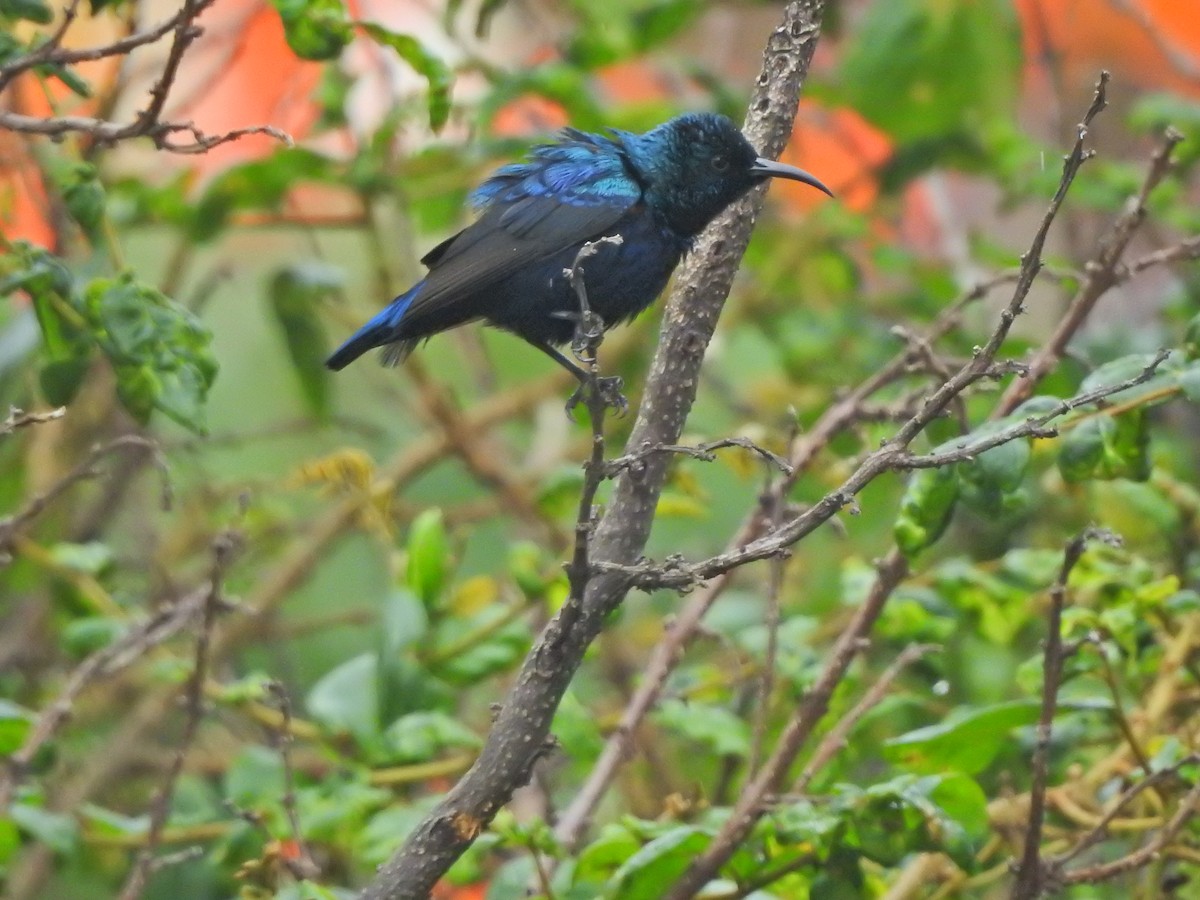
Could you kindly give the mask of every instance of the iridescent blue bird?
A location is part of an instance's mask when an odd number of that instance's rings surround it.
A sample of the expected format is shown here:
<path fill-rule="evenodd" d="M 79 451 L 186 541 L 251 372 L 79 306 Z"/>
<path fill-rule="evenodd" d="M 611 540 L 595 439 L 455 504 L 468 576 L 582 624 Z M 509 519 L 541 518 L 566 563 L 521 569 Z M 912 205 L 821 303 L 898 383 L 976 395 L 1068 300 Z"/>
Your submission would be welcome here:
<path fill-rule="evenodd" d="M 433 248 L 421 261 L 429 268 L 428 276 L 391 302 L 329 357 L 327 367 L 338 371 L 371 348 L 383 347 L 385 364 L 400 363 L 424 338 L 477 319 L 514 333 L 553 358 L 586 384 L 588 374 L 555 348 L 573 340 L 580 316 L 580 301 L 565 275 L 584 244 L 618 234 L 620 243 L 598 245 L 586 263 L 584 280 L 590 309 L 607 328 L 635 317 L 660 295 L 675 267 L 707 224 L 750 188 L 773 176 L 798 181 L 833 195 L 817 178 L 802 170 L 760 157 L 730 119 L 713 113 L 681 115 L 641 135 L 615 130 L 604 136 L 566 128 L 556 143 L 533 147 L 528 161 L 499 168 L 471 197 L 480 214 L 473 224 Z"/>

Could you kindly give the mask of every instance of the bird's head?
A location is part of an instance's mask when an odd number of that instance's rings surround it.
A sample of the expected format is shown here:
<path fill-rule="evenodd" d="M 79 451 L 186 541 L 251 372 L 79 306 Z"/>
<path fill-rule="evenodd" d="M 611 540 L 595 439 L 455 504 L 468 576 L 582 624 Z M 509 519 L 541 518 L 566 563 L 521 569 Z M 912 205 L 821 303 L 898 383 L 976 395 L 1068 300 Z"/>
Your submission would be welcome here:
<path fill-rule="evenodd" d="M 725 116 L 709 113 L 692 113 L 677 117 L 642 135 L 621 134 L 620 139 L 632 164 L 646 188 L 647 201 L 680 233 L 690 237 L 697 234 L 726 207 L 752 187 L 771 177 L 787 178 L 810 185 L 832 196 L 830 190 L 812 175 L 800 169 L 760 157 L 733 122 Z"/>

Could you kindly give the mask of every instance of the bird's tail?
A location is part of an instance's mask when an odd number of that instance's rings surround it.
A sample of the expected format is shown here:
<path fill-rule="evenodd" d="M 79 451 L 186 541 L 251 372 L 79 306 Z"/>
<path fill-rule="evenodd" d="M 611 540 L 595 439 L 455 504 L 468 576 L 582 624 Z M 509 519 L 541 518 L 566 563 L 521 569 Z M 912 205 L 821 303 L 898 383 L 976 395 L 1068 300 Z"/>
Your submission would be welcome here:
<path fill-rule="evenodd" d="M 415 341 L 403 337 L 400 326 L 404 316 L 416 292 L 416 288 L 396 299 L 365 324 L 328 358 L 324 364 L 331 370 L 340 370 L 371 349 L 387 345 L 393 345 L 400 350 L 402 359 L 410 351 Z"/>

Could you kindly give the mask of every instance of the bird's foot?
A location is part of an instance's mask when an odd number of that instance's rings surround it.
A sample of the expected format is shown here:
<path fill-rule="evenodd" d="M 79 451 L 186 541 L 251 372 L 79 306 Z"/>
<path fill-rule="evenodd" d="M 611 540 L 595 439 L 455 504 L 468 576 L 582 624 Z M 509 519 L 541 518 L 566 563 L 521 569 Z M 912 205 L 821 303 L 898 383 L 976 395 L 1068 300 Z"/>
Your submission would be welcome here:
<path fill-rule="evenodd" d="M 593 356 L 603 336 L 606 327 L 602 318 L 590 310 L 584 310 L 575 321 L 575 330 L 570 347 L 577 358 L 589 358 Z"/>
<path fill-rule="evenodd" d="M 573 355 L 582 361 L 590 362 L 601 342 L 607 326 L 601 316 L 586 308 L 579 311 L 561 311 L 553 313 L 554 317 L 568 320 L 576 324 L 570 345 Z"/>
<path fill-rule="evenodd" d="M 605 409 L 614 409 L 620 417 L 628 412 L 628 400 L 621 392 L 624 380 L 618 376 L 598 376 L 581 383 L 568 400 L 565 407 L 568 417 L 574 420 L 574 409 L 582 403 L 591 411 L 598 408 L 601 412 Z"/>

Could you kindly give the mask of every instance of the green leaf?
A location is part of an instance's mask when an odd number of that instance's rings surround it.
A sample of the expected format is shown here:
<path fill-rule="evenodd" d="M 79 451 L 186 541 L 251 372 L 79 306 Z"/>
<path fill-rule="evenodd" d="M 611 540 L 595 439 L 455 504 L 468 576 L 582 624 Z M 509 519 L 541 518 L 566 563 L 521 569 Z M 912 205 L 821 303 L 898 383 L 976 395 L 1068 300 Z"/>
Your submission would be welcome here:
<path fill-rule="evenodd" d="M 394 761 L 402 763 L 422 762 L 435 758 L 446 749 L 478 749 L 483 743 L 477 734 L 448 714 L 434 711 L 412 712 L 400 718 L 387 728 L 384 736 L 388 747 L 395 753 Z"/>
<path fill-rule="evenodd" d="M 1139 407 L 1116 416 L 1097 414 L 1080 422 L 1068 431 L 1062 440 L 1059 449 L 1058 466 L 1065 481 L 1075 483 L 1090 480 L 1109 480 L 1121 477 L 1144 482 L 1150 475 L 1149 434 L 1144 408 Z"/>
<path fill-rule="evenodd" d="M 1129 120 L 1131 126 L 1143 132 L 1154 132 L 1156 137 L 1169 126 L 1181 132 L 1185 139 L 1172 157 L 1184 170 L 1200 156 L 1200 147 L 1196 147 L 1200 133 L 1200 104 L 1195 99 L 1175 93 L 1147 93 L 1136 99 Z"/>
<path fill-rule="evenodd" d="M 1200 402 L 1200 363 L 1193 363 L 1175 374 L 1176 381 L 1185 397 L 1192 402 Z"/>
<path fill-rule="evenodd" d="M 945 815 L 937 820 L 937 828 L 934 836 L 954 861 L 967 872 L 977 867 L 974 858 L 976 853 L 990 834 L 990 825 L 988 815 L 988 798 L 980 786 L 974 779 L 959 773 L 944 774 L 929 794 L 929 798 Z"/>
<path fill-rule="evenodd" d="M 51 555 L 56 564 L 74 571 L 94 576 L 102 575 L 112 567 L 114 559 L 113 550 L 107 545 L 97 540 L 83 544 L 67 542 L 55 543 L 50 549 Z"/>
<path fill-rule="evenodd" d="M 663 703 L 655 717 L 664 726 L 703 746 L 717 756 L 745 757 L 749 752 L 750 740 L 749 728 L 745 721 L 727 709 L 702 703 L 668 700 Z"/>
<path fill-rule="evenodd" d="M 883 783 L 872 785 L 864 790 L 854 785 L 838 785 L 837 790 L 839 796 L 835 806 L 854 824 L 846 842 L 860 849 L 867 858 L 886 866 L 894 865 L 913 852 L 942 850 L 968 871 L 974 867 L 973 855 L 989 832 L 986 797 L 976 783 L 961 774 L 917 776 L 905 774 Z"/>
<path fill-rule="evenodd" d="M 953 467 L 946 467 L 918 470 L 911 477 L 901 501 L 899 513 L 893 528 L 894 537 L 901 551 L 910 559 L 922 550 L 936 542 L 948 525 L 959 494 L 959 480 Z"/>
<path fill-rule="evenodd" d="M 62 65 L 49 64 L 35 68 L 41 74 L 53 77 L 78 96 L 85 99 L 91 98 L 93 92 L 90 84 L 71 67 Z"/>
<path fill-rule="evenodd" d="M 562 578 L 563 574 L 560 566 L 551 565 L 542 546 L 532 541 L 518 541 L 510 544 L 508 554 L 508 572 L 524 595 L 530 599 L 539 599 L 545 596 L 548 589 Z"/>
<path fill-rule="evenodd" d="M 1156 358 L 1153 354 L 1136 353 L 1128 355 L 1100 365 L 1081 382 L 1077 394 L 1084 394 L 1110 387 L 1141 376 Z M 1139 384 L 1109 395 L 1105 401 L 1109 403 L 1132 403 L 1148 395 L 1158 393 L 1175 382 L 1178 372 L 1186 366 L 1183 354 L 1173 350 L 1159 365 L 1154 376 Z M 1157 402 L 1164 402 L 1168 397 L 1157 398 Z"/>
<path fill-rule="evenodd" d="M 453 684 L 464 686 L 474 684 L 491 675 L 511 668 L 526 652 L 531 642 L 527 624 L 515 620 L 496 628 L 493 623 L 506 615 L 502 607 L 493 607 L 465 621 L 446 622 L 445 644 L 439 643 L 439 647 L 450 645 L 474 633 L 487 632 L 486 639 L 471 643 L 469 647 L 447 658 L 439 660 L 436 670 L 438 676 Z"/>
<path fill-rule="evenodd" d="M 97 243 L 101 237 L 106 207 L 106 195 L 95 167 L 85 163 L 70 163 L 50 167 L 51 174 L 62 197 L 67 212 L 80 227 L 91 242 Z"/>
<path fill-rule="evenodd" d="M 990 120 L 1011 117 L 1018 93 L 1021 61 L 1017 18 L 1008 0 L 977 0 L 968 4 L 937 0 L 874 0 L 854 31 L 838 77 L 846 102 L 901 143 L 925 142 L 925 166 L 935 162 L 928 152 L 942 139 L 967 135 Z"/>
<path fill-rule="evenodd" d="M 49 811 L 42 807 L 24 803 L 14 803 L 9 810 L 9 814 L 20 830 L 62 855 L 70 855 L 77 849 L 79 836 L 78 826 L 74 819 L 68 814 Z"/>
<path fill-rule="evenodd" d="M 147 833 L 150 822 L 149 815 L 128 816 L 95 804 L 87 803 L 80 807 L 80 816 L 89 826 L 89 831 L 109 835 L 142 835 Z"/>
<path fill-rule="evenodd" d="M 381 627 L 377 669 L 378 722 L 387 723 L 409 712 L 443 706 L 447 703 L 448 690 L 444 683 L 433 675 L 419 660 L 417 651 L 425 647 L 428 641 L 429 619 L 424 605 L 412 591 L 400 587 L 386 597 L 381 613 Z"/>
<path fill-rule="evenodd" d="M 1038 721 L 1041 702 L 1033 700 L 1017 700 L 981 707 L 957 707 L 942 723 L 917 729 L 884 742 L 884 752 L 886 757 L 918 772 L 944 772 L 948 770 L 970 775 L 977 774 L 987 767 L 1003 749 L 1011 745 L 1010 733 L 1013 729 L 1031 725 Z M 1090 701 L 1059 704 L 1059 712 L 1109 708 L 1108 704 Z"/>
<path fill-rule="evenodd" d="M 437 508 L 431 508 L 423 511 L 414 519 L 410 527 L 407 544 L 407 583 L 421 599 L 427 608 L 432 608 L 440 598 L 449 570 L 449 547 L 442 512 Z"/>
<path fill-rule="evenodd" d="M 53 13 L 48 5 L 41 0 L 0 0 L 0 17 L 12 20 L 25 20 L 44 25 L 49 24 L 53 21 Z"/>
<path fill-rule="evenodd" d="M 1184 352 L 1188 361 L 1194 361 L 1200 358 L 1200 314 L 1196 314 L 1188 323 L 1185 334 Z"/>
<path fill-rule="evenodd" d="M 8 295 L 19 290 L 24 290 L 32 301 L 48 354 L 52 360 L 75 359 L 79 354 L 79 328 L 64 319 L 64 311 L 58 304 L 70 298 L 74 290 L 74 278 L 63 261 L 45 249 L 23 240 L 11 242 L 6 252 L 0 255 L 0 295 Z"/>
<path fill-rule="evenodd" d="M 386 861 L 424 817 L 427 811 L 437 800 L 436 795 L 420 799 L 410 804 L 389 806 L 374 814 L 360 830 L 352 833 L 355 846 L 355 857 L 370 866 L 379 865 Z"/>
<path fill-rule="evenodd" d="M 1013 729 L 1036 723 L 1040 710 L 1040 703 L 1033 700 L 1017 700 L 984 707 L 962 707 L 955 709 L 942 723 L 917 729 L 884 742 L 884 756 L 918 772 L 937 772 L 950 770 L 972 775 L 984 770 L 1004 748 L 1011 745 L 1010 733 Z"/>
<path fill-rule="evenodd" d="M 594 712 L 580 701 L 574 691 L 567 691 L 555 713 L 551 730 L 558 740 L 563 755 L 569 760 L 591 760 L 596 758 L 603 748 L 605 742 Z"/>
<path fill-rule="evenodd" d="M 129 626 L 127 622 L 114 618 L 102 616 L 89 616 L 71 621 L 62 630 L 62 642 L 64 647 L 73 657 L 80 658 L 111 645 L 127 633 Z"/>
<path fill-rule="evenodd" d="M 636 10 L 631 17 L 635 41 L 638 52 L 644 52 L 664 43 L 698 18 L 705 10 L 704 4 L 689 0 L 657 0 L 644 8 Z"/>
<path fill-rule="evenodd" d="M 86 355 L 80 357 L 47 362 L 39 372 L 39 386 L 48 403 L 54 406 L 65 406 L 74 398 L 82 384 L 89 367 L 89 361 Z"/>
<path fill-rule="evenodd" d="M 327 673 L 313 686 L 306 699 L 306 706 L 311 716 L 332 732 L 347 732 L 365 742 L 371 742 L 379 735 L 377 675 L 377 660 L 375 654 L 365 653 L 344 662 Z"/>
<path fill-rule="evenodd" d="M 23 745 L 33 724 L 34 718 L 33 713 L 11 701 L 0 698 L 0 756 L 5 756 L 13 753 Z"/>
<path fill-rule="evenodd" d="M 960 498 L 965 505 L 986 516 L 997 516 L 1025 506 L 1020 488 L 1032 454 L 1031 441 L 1023 438 L 1011 441 L 985 451 L 972 460 L 958 464 L 957 471 L 962 488 Z M 981 428 L 969 435 L 973 439 L 986 436 L 989 429 Z"/>
<path fill-rule="evenodd" d="M 628 859 L 611 878 L 605 892 L 604 897 L 622 900 L 658 900 L 662 895 L 663 886 L 672 884 L 701 852 L 706 849 L 712 838 L 708 832 L 693 826 L 683 826 L 672 830 L 649 842 Z"/>
<path fill-rule="evenodd" d="M 409 35 L 396 33 L 376 23 L 364 22 L 360 25 L 374 40 L 391 48 L 415 71 L 426 79 L 429 85 L 428 103 L 430 126 L 434 131 L 439 131 L 449 118 L 451 90 L 453 85 L 453 74 L 443 61 L 429 51 L 415 38 Z"/>
<path fill-rule="evenodd" d="M 623 864 L 641 849 L 642 841 L 622 824 L 610 823 L 605 825 L 595 839 L 581 851 L 575 871 L 575 883 L 586 885 L 601 885 L 608 881 Z"/>
<path fill-rule="evenodd" d="M 159 410 L 188 429 L 202 434 L 205 430 L 204 403 L 217 371 L 217 362 L 210 349 L 211 333 L 189 312 L 152 287 L 136 281 L 129 272 L 114 279 L 99 278 L 92 281 L 76 304 L 77 311 L 86 319 L 93 339 L 111 362 L 116 377 L 118 394 L 123 404 L 140 421 L 146 421 L 154 410 Z"/>
<path fill-rule="evenodd" d="M 305 60 L 322 61 L 336 58 L 353 37 L 353 29 L 347 18 L 342 0 L 272 0 L 272 4 L 280 15 L 288 45 L 297 56 Z"/>
<path fill-rule="evenodd" d="M 320 305 L 327 296 L 341 287 L 343 279 L 340 270 L 315 262 L 291 264 L 277 271 L 270 280 L 268 294 L 271 310 L 283 336 L 293 370 L 299 381 L 303 396 L 310 410 L 321 419 L 328 414 L 329 383 L 328 372 L 324 365 L 328 342 L 319 314 Z"/>
<path fill-rule="evenodd" d="M 0 869 L 6 869 L 20 847 L 20 832 L 14 822 L 6 816 L 0 816 Z"/>
<path fill-rule="evenodd" d="M 242 748 L 233 759 L 224 776 L 224 797 L 242 809 L 253 809 L 272 806 L 282 801 L 286 788 L 285 774 L 280 754 L 264 746 L 251 744 Z"/>

